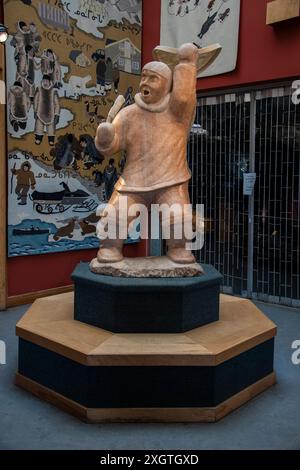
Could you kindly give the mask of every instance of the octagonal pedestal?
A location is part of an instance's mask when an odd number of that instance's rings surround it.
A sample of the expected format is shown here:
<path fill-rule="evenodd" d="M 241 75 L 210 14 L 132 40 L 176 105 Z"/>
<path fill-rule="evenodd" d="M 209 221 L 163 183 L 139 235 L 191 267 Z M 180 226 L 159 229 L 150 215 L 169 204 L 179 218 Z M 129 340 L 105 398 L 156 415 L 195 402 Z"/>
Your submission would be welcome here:
<path fill-rule="evenodd" d="M 76 320 L 117 333 L 178 333 L 188 331 L 219 319 L 219 298 L 222 275 L 210 265 L 201 265 L 206 273 L 198 277 L 175 278 L 123 278 L 97 274 L 91 272 L 87 263 L 79 263 L 72 275 L 75 288 L 75 306 L 74 315 Z"/>
<path fill-rule="evenodd" d="M 72 292 L 37 300 L 19 322 L 16 329 L 19 339 L 19 366 L 16 383 L 37 396 L 89 422 L 123 421 L 202 422 L 216 421 L 243 404 L 275 383 L 273 367 L 274 339 L 276 328 L 250 301 L 222 295 L 220 306 L 220 321 L 180 334 L 117 334 L 76 321 L 73 317 L 74 299 Z"/>

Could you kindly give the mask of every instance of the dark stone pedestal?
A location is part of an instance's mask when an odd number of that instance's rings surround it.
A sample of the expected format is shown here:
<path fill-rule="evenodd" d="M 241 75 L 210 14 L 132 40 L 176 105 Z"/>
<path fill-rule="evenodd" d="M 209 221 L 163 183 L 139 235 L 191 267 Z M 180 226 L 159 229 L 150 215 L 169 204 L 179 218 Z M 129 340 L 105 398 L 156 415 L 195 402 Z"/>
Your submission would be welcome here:
<path fill-rule="evenodd" d="M 212 322 L 219 320 L 219 301 L 220 285 L 222 278 L 221 274 L 210 265 L 201 265 L 206 273 L 198 277 L 188 278 L 119 278 L 91 273 L 88 263 L 81 263 L 76 268 L 72 275 L 75 287 L 75 298 L 74 319 L 116 333 L 182 333 Z"/>

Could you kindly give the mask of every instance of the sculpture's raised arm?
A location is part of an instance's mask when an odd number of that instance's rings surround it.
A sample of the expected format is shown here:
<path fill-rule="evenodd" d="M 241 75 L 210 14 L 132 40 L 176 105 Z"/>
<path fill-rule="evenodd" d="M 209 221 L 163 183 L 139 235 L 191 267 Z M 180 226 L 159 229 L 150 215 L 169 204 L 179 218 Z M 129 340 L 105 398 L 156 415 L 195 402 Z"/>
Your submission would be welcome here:
<path fill-rule="evenodd" d="M 179 48 L 178 52 L 179 60 L 179 64 L 175 66 L 173 77 L 173 89 L 171 95 L 171 100 L 170 105 L 173 113 L 181 117 L 184 110 L 183 108 L 187 106 L 194 106 L 196 99 L 196 86 L 197 72 L 198 48 L 192 44 L 185 44 Z"/>

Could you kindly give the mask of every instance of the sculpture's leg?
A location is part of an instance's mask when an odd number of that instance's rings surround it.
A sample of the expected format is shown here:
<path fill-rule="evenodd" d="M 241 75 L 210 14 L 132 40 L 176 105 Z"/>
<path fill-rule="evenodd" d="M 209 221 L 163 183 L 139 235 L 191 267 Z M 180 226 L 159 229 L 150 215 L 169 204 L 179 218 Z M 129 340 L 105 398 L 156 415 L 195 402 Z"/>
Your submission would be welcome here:
<path fill-rule="evenodd" d="M 170 217 L 166 218 L 162 214 L 162 228 L 163 236 L 166 240 L 167 244 L 167 256 L 174 262 L 181 264 L 189 264 L 195 262 L 195 258 L 191 251 L 186 249 L 186 243 L 190 241 L 184 236 L 184 222 L 188 222 L 192 223 L 192 212 L 190 206 L 190 200 L 188 190 L 188 183 L 184 183 L 161 190 L 155 200 L 160 204 L 165 204 L 171 208 L 173 206 Z"/>
<path fill-rule="evenodd" d="M 119 230 L 120 226 L 120 212 L 119 207 L 120 193 L 115 190 L 111 196 L 107 206 L 102 213 L 97 229 L 99 235 L 100 224 L 101 226 L 101 233 L 106 232 L 108 237 L 100 240 L 100 248 L 97 255 L 97 258 L 100 263 L 113 263 L 122 261 L 123 257 L 122 249 L 123 250 L 124 239 L 120 238 Z M 124 220 L 124 213 L 123 218 Z M 126 217 L 125 222 L 126 224 Z"/>
<path fill-rule="evenodd" d="M 123 260 L 123 245 L 127 238 L 128 232 L 128 225 L 137 217 L 128 217 L 128 210 L 132 204 L 141 202 L 138 194 L 132 193 L 119 193 L 116 189 L 110 198 L 107 209 L 105 208 L 101 218 L 99 224 L 104 223 L 104 217 L 106 222 L 105 232 L 110 225 L 114 227 L 112 231 L 114 236 L 110 235 L 107 238 L 100 241 L 100 248 L 97 255 L 97 258 L 100 263 L 115 263 Z M 126 199 L 126 206 L 123 201 L 122 208 L 120 205 L 120 197 L 121 197 Z"/>
<path fill-rule="evenodd" d="M 106 239 L 101 241 L 101 245 L 97 255 L 97 258 L 100 263 L 113 263 L 122 261 L 123 257 L 123 252 L 122 254 L 124 240 L 117 240 Z"/>
<path fill-rule="evenodd" d="M 171 226 L 171 235 L 169 240 L 167 240 L 167 256 L 174 262 L 180 264 L 188 264 L 195 263 L 195 258 L 191 251 L 186 249 L 185 245 L 189 241 L 185 238 L 178 240 L 174 238 L 173 234 L 176 233 L 176 226 Z"/>

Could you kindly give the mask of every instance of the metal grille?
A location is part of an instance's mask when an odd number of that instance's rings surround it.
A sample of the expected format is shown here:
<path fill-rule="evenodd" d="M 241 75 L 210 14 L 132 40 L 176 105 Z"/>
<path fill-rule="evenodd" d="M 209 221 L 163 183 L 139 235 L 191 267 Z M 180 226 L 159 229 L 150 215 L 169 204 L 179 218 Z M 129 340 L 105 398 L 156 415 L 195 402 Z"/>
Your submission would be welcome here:
<path fill-rule="evenodd" d="M 199 97 L 194 132 L 191 136 L 188 149 L 189 163 L 193 174 L 190 187 L 192 203 L 205 204 L 205 243 L 203 251 L 196 253 L 199 262 L 213 264 L 224 276 L 223 292 L 293 305 L 300 305 L 299 236 L 300 207 L 299 202 L 300 191 L 299 182 L 300 124 L 300 106 L 293 105 L 291 97 L 291 87 L 287 87 L 248 93 L 242 92 L 213 97 Z M 253 196 L 243 196 L 243 173 L 257 172 L 257 179 Z"/>

